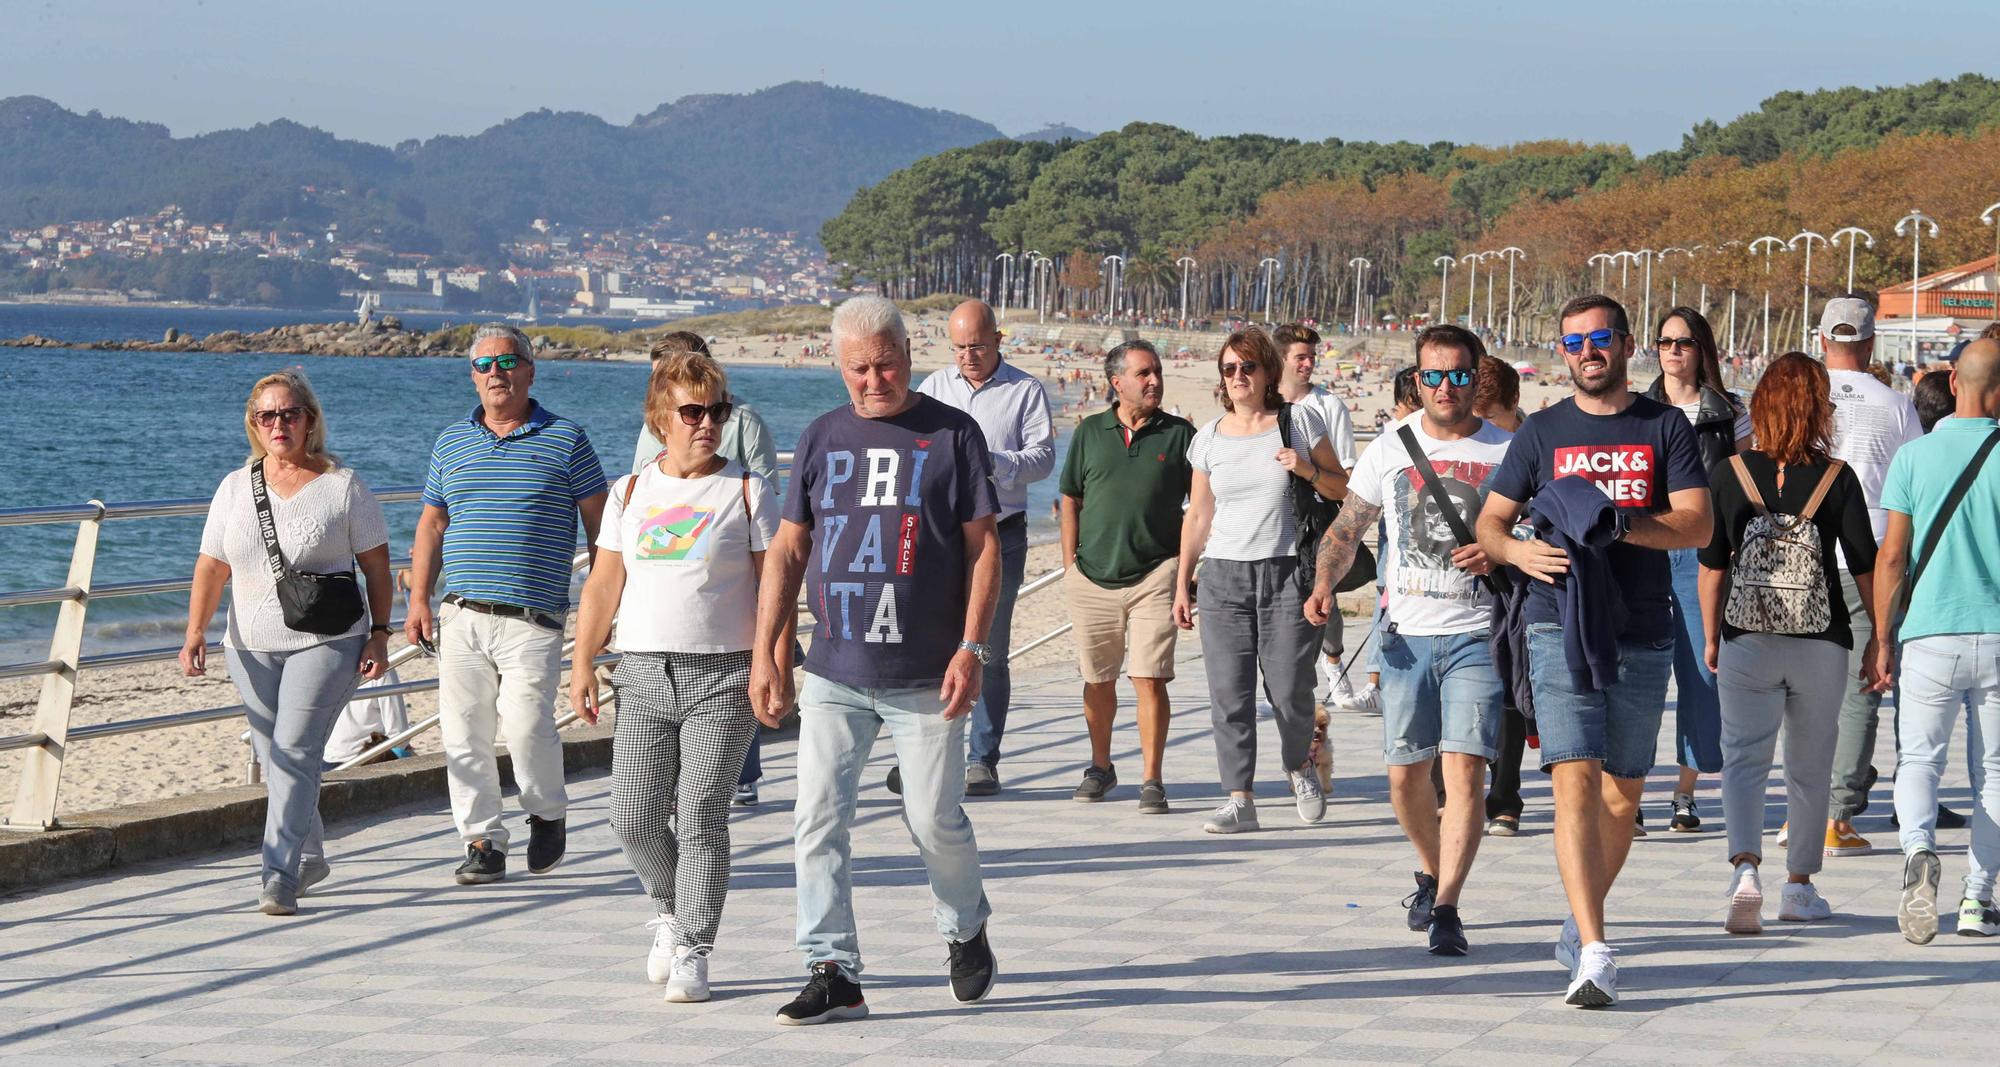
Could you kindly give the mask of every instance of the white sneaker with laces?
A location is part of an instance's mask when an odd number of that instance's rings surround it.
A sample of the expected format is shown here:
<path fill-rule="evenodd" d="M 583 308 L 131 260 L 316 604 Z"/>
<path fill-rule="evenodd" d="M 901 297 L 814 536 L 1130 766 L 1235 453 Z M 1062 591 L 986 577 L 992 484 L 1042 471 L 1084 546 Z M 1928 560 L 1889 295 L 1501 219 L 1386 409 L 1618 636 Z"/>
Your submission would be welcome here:
<path fill-rule="evenodd" d="M 1755 865 L 1745 862 L 1737 865 L 1731 884 L 1728 912 L 1725 921 L 1725 931 L 1732 934 L 1753 935 L 1761 933 L 1761 912 L 1763 897 L 1759 872 Z"/>
<path fill-rule="evenodd" d="M 1573 974 L 1576 970 L 1582 947 L 1579 932 L 1573 917 L 1567 917 L 1562 927 L 1555 948 L 1555 959 L 1565 970 Z"/>
<path fill-rule="evenodd" d="M 1328 683 L 1329 702 L 1344 709 L 1352 709 L 1356 696 L 1351 684 L 1345 675 L 1332 669 L 1331 665 L 1322 658 L 1321 665 L 1321 673 L 1326 676 Z"/>
<path fill-rule="evenodd" d="M 1318 781 L 1316 767 L 1308 766 L 1305 770 L 1292 772 L 1288 775 L 1295 797 L 1298 814 L 1303 823 L 1317 824 L 1324 818 L 1327 806 L 1325 797 Z"/>
<path fill-rule="evenodd" d="M 1565 1003 L 1574 1006 L 1590 1008 L 1608 1007 L 1617 1004 L 1617 967 L 1614 959 L 1615 951 L 1603 941 L 1595 941 L 1583 947 L 1575 974 L 1569 985 Z"/>
<path fill-rule="evenodd" d="M 710 999 L 708 976 L 709 948 L 705 946 L 691 946 L 680 949 L 676 954 L 664 995 L 664 1001 L 676 1003 L 704 1002 Z"/>
<path fill-rule="evenodd" d="M 1209 833 L 1227 834 L 1258 830 L 1259 826 L 1256 808 L 1252 800 L 1232 798 L 1226 800 L 1211 813 L 1204 823 L 1204 830 Z"/>
<path fill-rule="evenodd" d="M 1360 690 L 1356 692 L 1349 710 L 1371 713 L 1379 713 L 1379 687 L 1373 683 L 1369 683 Z"/>
<path fill-rule="evenodd" d="M 1828 919 L 1832 913 L 1831 905 L 1817 891 L 1816 887 L 1809 883 L 1787 883 L 1783 886 L 1778 917 L 1783 922 L 1810 922 Z"/>
<path fill-rule="evenodd" d="M 673 916 L 664 914 L 657 916 L 646 924 L 653 933 L 653 941 L 647 957 L 647 975 L 649 983 L 660 984 L 668 982 L 672 975 L 675 964 L 675 938 L 672 925 Z"/>

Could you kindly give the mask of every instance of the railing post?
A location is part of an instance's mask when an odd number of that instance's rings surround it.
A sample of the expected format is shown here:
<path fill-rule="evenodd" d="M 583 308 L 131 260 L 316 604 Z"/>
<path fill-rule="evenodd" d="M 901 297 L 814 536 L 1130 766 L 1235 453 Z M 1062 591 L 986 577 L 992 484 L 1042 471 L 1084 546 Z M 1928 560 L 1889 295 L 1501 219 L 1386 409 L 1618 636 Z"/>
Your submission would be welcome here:
<path fill-rule="evenodd" d="M 103 502 L 92 500 L 96 515 L 80 521 L 66 585 L 78 591 L 76 596 L 60 604 L 48 659 L 60 667 L 44 677 L 34 728 L 44 739 L 35 747 L 28 750 L 22 762 L 15 798 L 5 828 L 18 830 L 41 831 L 55 827 L 57 799 L 66 747 L 99 532 L 105 510 Z"/>

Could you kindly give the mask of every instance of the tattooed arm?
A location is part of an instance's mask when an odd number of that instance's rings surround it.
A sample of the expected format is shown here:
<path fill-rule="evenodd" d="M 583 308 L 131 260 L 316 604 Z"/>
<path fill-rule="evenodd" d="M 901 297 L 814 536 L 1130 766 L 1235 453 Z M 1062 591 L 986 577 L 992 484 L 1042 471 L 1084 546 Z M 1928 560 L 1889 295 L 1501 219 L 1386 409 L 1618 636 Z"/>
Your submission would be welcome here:
<path fill-rule="evenodd" d="M 1381 506 L 1369 503 L 1350 495 L 1334 523 L 1321 538 L 1314 589 L 1302 608 L 1306 620 L 1316 626 L 1325 624 L 1333 611 L 1333 585 L 1337 577 L 1346 574 L 1351 567 L 1363 538 L 1373 531 L 1382 512 Z"/>

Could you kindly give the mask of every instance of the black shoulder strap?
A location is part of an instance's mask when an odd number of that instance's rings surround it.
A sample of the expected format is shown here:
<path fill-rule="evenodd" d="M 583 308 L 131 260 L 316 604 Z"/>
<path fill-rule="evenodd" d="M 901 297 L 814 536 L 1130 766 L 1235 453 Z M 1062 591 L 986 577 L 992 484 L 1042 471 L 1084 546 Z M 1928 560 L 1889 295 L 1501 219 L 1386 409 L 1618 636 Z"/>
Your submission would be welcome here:
<path fill-rule="evenodd" d="M 1996 428 L 1985 440 L 1957 480 L 1944 500 L 1927 533 L 1924 545 L 1917 557 L 1914 570 L 1905 588 L 1904 599 L 1906 604 L 1931 561 L 1946 525 L 1969 490 L 1989 455 L 2000 442 L 2000 428 Z"/>
<path fill-rule="evenodd" d="M 1456 504 L 1443 488 L 1428 458 L 1423 452 L 1408 423 L 1397 426 L 1397 433 L 1433 500 L 1437 504 L 1460 547 L 1476 544 L 1476 540 L 1460 514 Z M 1493 595 L 1499 596 L 1501 591 L 1489 575 L 1480 575 L 1479 580 Z"/>
<path fill-rule="evenodd" d="M 275 578 L 280 581 L 287 577 L 288 570 L 280 549 L 260 458 L 249 463 L 249 475 L 252 497 L 268 562 Z"/>
<path fill-rule="evenodd" d="M 1278 408 L 1278 427 L 1281 439 L 1281 448 L 1292 449 L 1290 420 L 1293 404 L 1282 401 Z"/>

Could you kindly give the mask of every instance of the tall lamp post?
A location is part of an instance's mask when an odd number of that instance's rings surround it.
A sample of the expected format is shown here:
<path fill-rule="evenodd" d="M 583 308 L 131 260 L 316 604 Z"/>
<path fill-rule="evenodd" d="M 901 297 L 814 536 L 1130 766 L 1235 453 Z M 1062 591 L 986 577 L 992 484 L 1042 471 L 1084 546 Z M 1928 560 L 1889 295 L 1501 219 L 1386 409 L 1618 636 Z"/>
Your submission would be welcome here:
<path fill-rule="evenodd" d="M 1264 257 L 1259 262 L 1259 266 L 1265 271 L 1264 287 L 1266 299 L 1266 325 L 1273 324 L 1273 303 L 1275 271 L 1280 262 L 1272 257 Z"/>
<path fill-rule="evenodd" d="M 1858 227 L 1850 226 L 1835 231 L 1829 238 L 1829 244 L 1838 246 L 1844 237 L 1846 239 L 1848 258 L 1846 292 L 1852 292 L 1854 288 L 1855 254 L 1855 239 L 1858 235 L 1865 243 L 1866 247 L 1872 248 L 1875 243 L 1870 233 Z"/>
<path fill-rule="evenodd" d="M 1366 270 L 1373 265 L 1368 259 L 1361 257 L 1356 257 L 1347 262 L 1349 266 L 1355 269 L 1356 275 L 1355 285 L 1356 289 L 1354 321 L 1354 330 L 1358 335 L 1361 319 L 1361 311 L 1363 291 L 1363 280 Z"/>
<path fill-rule="evenodd" d="M 1023 253 L 1023 262 L 1029 272 L 1027 295 L 1040 313 L 1042 302 L 1039 295 L 1040 272 L 1039 262 L 1043 257 L 1039 251 L 1030 249 Z"/>
<path fill-rule="evenodd" d="M 1470 330 L 1476 328 L 1473 318 L 1474 303 L 1477 287 L 1477 265 L 1481 253 L 1469 252 L 1458 257 L 1458 261 L 1462 264 L 1468 265 L 1471 272 L 1468 278 L 1467 297 L 1466 328 Z"/>
<path fill-rule="evenodd" d="M 1644 286 L 1644 296 L 1641 322 L 1643 327 L 1650 330 L 1652 320 L 1650 311 L 1651 289 L 1651 274 L 1653 261 L 1660 254 L 1650 249 L 1640 249 L 1637 254 L 1642 259 L 1644 266 L 1643 282 Z"/>
<path fill-rule="evenodd" d="M 1495 271 L 1489 268 L 1488 274 L 1487 295 L 1488 301 L 1486 307 L 1485 328 L 1490 335 L 1494 325 L 1493 291 L 1495 275 Z M 1495 249 L 1479 253 L 1480 261 L 1486 261 L 1502 258 L 1501 253 Z"/>
<path fill-rule="evenodd" d="M 999 313 L 1000 321 L 1004 323 L 1008 298 L 1010 292 L 1012 279 L 1012 269 L 1015 258 L 1013 254 L 1004 252 L 995 256 L 995 261 L 1001 263 L 1002 269 L 1002 282 L 1000 292 L 1000 309 Z"/>
<path fill-rule="evenodd" d="M 1509 345 L 1517 343 L 1514 315 L 1515 307 L 1515 290 L 1514 277 L 1516 261 L 1526 253 L 1516 246 L 1508 246 L 1500 250 L 1500 254 L 1506 257 L 1508 263 L 1507 306 L 1506 325 L 1507 333 L 1506 340 Z"/>
<path fill-rule="evenodd" d="M 1670 282 L 1670 290 L 1669 307 L 1679 306 L 1677 284 L 1678 279 L 1676 270 L 1669 266 Z M 1686 255 L 1692 258 L 1693 253 L 1687 249 L 1674 246 L 1670 246 L 1659 251 L 1658 257 L 1663 266 L 1666 265 L 1667 257 L 1671 254 L 1678 253 Z"/>
<path fill-rule="evenodd" d="M 1812 258 L 1812 243 L 1815 239 L 1825 246 L 1829 240 L 1824 236 L 1812 231 L 1800 231 L 1787 244 L 1787 250 L 1797 250 L 1803 241 L 1804 262 L 1802 274 L 1801 337 L 1800 351 L 1811 352 L 1808 321 L 1810 309 L 1810 274 Z"/>
<path fill-rule="evenodd" d="M 1122 287 L 1122 276 L 1125 260 L 1122 255 L 1110 254 L 1101 259 L 1101 265 L 1109 267 L 1108 278 L 1110 285 L 1110 292 L 1108 308 L 1109 316 L 1116 318 Z"/>
<path fill-rule="evenodd" d="M 1442 255 L 1435 258 L 1433 262 L 1441 267 L 1441 285 L 1438 322 L 1446 321 L 1448 313 L 1447 308 L 1449 272 L 1456 263 L 1455 257 L 1448 255 Z"/>
<path fill-rule="evenodd" d="M 1923 228 L 1927 226 L 1931 237 L 1936 238 L 1940 230 L 1935 220 L 1918 209 L 1914 209 L 1895 224 L 1894 233 L 1898 236 L 1905 236 L 1907 227 L 1913 242 L 1912 265 L 1912 282 L 1910 298 L 1910 345 L 1909 362 L 1914 366 L 1917 362 L 1917 330 L 1918 284 L 1920 276 L 1920 247 Z"/>
<path fill-rule="evenodd" d="M 1766 257 L 1765 275 L 1766 279 L 1763 313 L 1763 340 L 1759 352 L 1760 357 L 1768 361 L 1770 349 L 1770 296 L 1769 278 L 1772 254 L 1776 251 L 1787 247 L 1783 239 L 1769 235 L 1753 240 L 1748 246 L 1751 254 L 1756 255 L 1761 251 Z"/>
<path fill-rule="evenodd" d="M 1176 265 L 1181 267 L 1182 274 L 1181 283 L 1180 316 L 1180 325 L 1183 330 L 1187 328 L 1188 316 L 1187 306 L 1190 272 L 1197 264 L 1196 260 L 1189 256 L 1184 255 L 1176 260 Z"/>
<path fill-rule="evenodd" d="M 1994 229 L 1995 237 L 1996 279 L 2000 279 L 2000 203 L 1996 203 L 1981 211 L 1980 222 Z M 2000 322 L 2000 285 L 1996 285 L 1994 293 L 1993 318 L 1996 322 Z"/>
<path fill-rule="evenodd" d="M 1732 271 L 1732 281 L 1730 287 L 1730 300 L 1728 318 L 1728 345 L 1732 355 L 1736 347 L 1735 324 L 1735 314 L 1737 295 L 1737 289 L 1733 280 L 1734 276 Z M 1743 247 L 1744 242 L 1732 239 L 1718 244 L 1713 250 L 1716 254 L 1720 254 L 1729 249 Z M 1704 280 L 1704 289 L 1706 284 Z"/>
<path fill-rule="evenodd" d="M 1596 290 L 1602 294 L 1606 287 L 1606 267 L 1611 263 L 1616 261 L 1616 255 L 1600 252 L 1588 257 L 1587 264 L 1595 264 L 1599 269 L 1599 284 Z"/>

